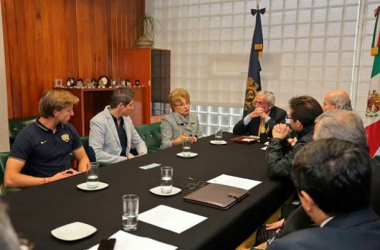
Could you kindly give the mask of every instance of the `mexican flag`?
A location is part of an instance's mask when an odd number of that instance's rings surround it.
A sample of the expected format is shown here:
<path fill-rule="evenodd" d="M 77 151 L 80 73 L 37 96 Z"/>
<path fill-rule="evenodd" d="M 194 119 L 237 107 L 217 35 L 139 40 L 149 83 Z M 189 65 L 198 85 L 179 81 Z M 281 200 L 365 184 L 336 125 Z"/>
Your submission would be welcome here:
<path fill-rule="evenodd" d="M 371 157 L 376 155 L 380 155 L 380 57 L 379 53 L 380 37 L 380 30 L 379 17 L 380 5 L 375 11 L 376 22 L 373 35 L 372 44 L 371 55 L 374 56 L 374 60 L 372 72 L 371 77 L 370 87 L 367 104 L 365 124 L 368 137 L 368 145 L 370 149 L 370 153 Z"/>

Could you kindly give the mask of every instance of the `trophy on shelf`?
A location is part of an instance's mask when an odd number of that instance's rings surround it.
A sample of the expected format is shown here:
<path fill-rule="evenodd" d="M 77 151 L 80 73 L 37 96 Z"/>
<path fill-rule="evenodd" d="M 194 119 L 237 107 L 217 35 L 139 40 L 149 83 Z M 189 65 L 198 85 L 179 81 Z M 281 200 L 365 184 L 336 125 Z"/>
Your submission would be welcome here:
<path fill-rule="evenodd" d="M 83 80 L 80 78 L 79 78 L 76 85 L 77 88 L 83 88 Z"/>
<path fill-rule="evenodd" d="M 62 84 L 62 79 L 55 79 L 54 83 L 54 87 L 57 88 L 62 88 L 63 87 Z"/>
<path fill-rule="evenodd" d="M 98 84 L 99 89 L 100 88 L 105 88 L 109 86 L 109 80 L 107 76 L 102 76 L 100 77 L 99 78 L 97 82 Z"/>
<path fill-rule="evenodd" d="M 97 80 L 94 78 L 93 77 L 91 81 L 92 85 L 91 83 L 92 87 L 93 88 L 97 88 L 98 87 Z"/>
<path fill-rule="evenodd" d="M 90 79 L 86 79 L 85 82 L 85 84 L 84 84 L 86 88 L 93 88 L 93 87 L 92 83 Z"/>
<path fill-rule="evenodd" d="M 130 88 L 132 87 L 131 84 L 131 82 L 128 78 L 126 81 L 126 86 Z"/>
<path fill-rule="evenodd" d="M 75 82 L 74 78 L 68 78 L 66 81 L 66 87 L 70 88 L 74 87 L 75 83 Z"/>
<path fill-rule="evenodd" d="M 118 87 L 118 83 L 117 79 L 113 79 L 112 78 L 111 83 L 112 88 L 117 88 Z"/>

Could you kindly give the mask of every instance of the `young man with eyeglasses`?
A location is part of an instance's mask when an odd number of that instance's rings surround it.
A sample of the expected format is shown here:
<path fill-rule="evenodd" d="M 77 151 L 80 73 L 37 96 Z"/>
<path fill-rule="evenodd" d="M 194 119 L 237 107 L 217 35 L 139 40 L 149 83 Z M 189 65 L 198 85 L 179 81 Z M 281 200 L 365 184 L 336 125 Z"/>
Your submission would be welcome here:
<path fill-rule="evenodd" d="M 121 89 L 114 90 L 111 97 L 111 101 L 109 106 L 106 106 L 104 110 L 91 119 L 90 124 L 89 146 L 93 148 L 98 162 L 115 163 L 136 157 L 130 152 L 131 148 L 131 145 L 134 145 L 137 151 L 139 156 L 147 153 L 147 149 L 146 145 L 137 132 L 129 115 L 133 109 L 133 102 L 134 92 L 126 88 L 119 88 Z"/>
<path fill-rule="evenodd" d="M 197 115 L 190 113 L 190 105 L 191 105 L 189 93 L 183 89 L 175 89 L 170 93 L 169 98 L 172 112 L 163 118 L 161 122 L 161 131 L 162 139 L 161 148 L 167 148 L 176 145 L 180 145 L 185 140 L 191 140 L 192 143 L 196 143 L 197 139 L 202 137 L 202 132 L 199 123 Z"/>
<path fill-rule="evenodd" d="M 263 128 L 264 132 L 268 132 L 268 136 L 272 138 L 272 130 L 275 125 L 281 123 L 285 123 L 286 115 L 286 111 L 280 108 L 275 106 L 275 97 L 273 93 L 269 91 L 263 91 L 256 93 L 255 102 L 255 106 L 248 111 L 246 116 L 242 119 L 234 126 L 233 133 L 239 135 L 259 135 L 262 128 Z"/>

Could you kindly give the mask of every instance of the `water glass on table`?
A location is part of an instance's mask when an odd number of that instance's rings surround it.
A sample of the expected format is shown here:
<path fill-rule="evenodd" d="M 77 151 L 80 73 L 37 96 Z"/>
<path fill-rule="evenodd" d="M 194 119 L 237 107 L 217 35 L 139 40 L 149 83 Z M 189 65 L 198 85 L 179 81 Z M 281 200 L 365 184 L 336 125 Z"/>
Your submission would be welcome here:
<path fill-rule="evenodd" d="M 168 166 L 164 166 L 166 167 L 161 167 L 161 193 L 165 194 L 169 194 L 172 192 L 173 182 L 173 168 Z"/>
<path fill-rule="evenodd" d="M 222 142 L 222 136 L 223 132 L 222 129 L 218 128 L 217 127 L 215 134 L 215 143 L 217 144 L 221 144 Z"/>
<path fill-rule="evenodd" d="M 133 231 L 137 229 L 138 220 L 139 206 L 139 198 L 137 195 L 133 194 L 127 194 L 122 197 L 123 212 L 122 219 L 123 230 L 128 231 Z"/>
<path fill-rule="evenodd" d="M 87 170 L 86 174 L 87 180 L 87 187 L 90 189 L 94 189 L 98 187 L 99 179 L 99 163 L 95 162 L 91 162 L 87 164 Z"/>
<path fill-rule="evenodd" d="M 191 153 L 191 141 L 189 137 L 185 138 L 187 139 L 183 139 L 182 143 L 183 149 L 183 157 L 190 157 Z"/>

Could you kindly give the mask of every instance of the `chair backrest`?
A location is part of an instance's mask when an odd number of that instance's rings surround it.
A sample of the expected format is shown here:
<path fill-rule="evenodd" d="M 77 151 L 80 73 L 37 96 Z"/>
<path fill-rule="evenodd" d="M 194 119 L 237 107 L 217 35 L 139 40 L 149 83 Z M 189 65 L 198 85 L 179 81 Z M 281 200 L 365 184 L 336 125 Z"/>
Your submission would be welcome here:
<path fill-rule="evenodd" d="M 84 137 L 80 137 L 81 142 L 83 147 L 85 150 L 87 155 L 89 156 L 89 137 L 87 136 L 82 136 Z"/>
<path fill-rule="evenodd" d="M 1 153 L 0 154 L 0 185 L 3 185 L 4 183 L 4 177 L 5 167 L 9 154 L 9 152 L 3 152 Z"/>
<path fill-rule="evenodd" d="M 9 133 L 10 143 L 13 143 L 17 136 L 19 132 L 27 126 L 35 121 L 38 116 L 32 116 L 34 117 L 29 117 L 25 118 L 15 119 L 9 120 Z"/>
<path fill-rule="evenodd" d="M 161 122 L 157 122 L 157 123 L 148 124 L 136 126 L 136 130 L 144 142 L 145 142 L 148 149 L 148 152 L 154 152 L 160 150 L 161 142 L 162 139 L 161 134 L 161 127 L 160 129 Z"/>

